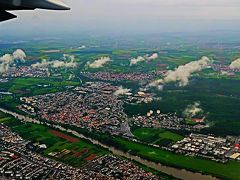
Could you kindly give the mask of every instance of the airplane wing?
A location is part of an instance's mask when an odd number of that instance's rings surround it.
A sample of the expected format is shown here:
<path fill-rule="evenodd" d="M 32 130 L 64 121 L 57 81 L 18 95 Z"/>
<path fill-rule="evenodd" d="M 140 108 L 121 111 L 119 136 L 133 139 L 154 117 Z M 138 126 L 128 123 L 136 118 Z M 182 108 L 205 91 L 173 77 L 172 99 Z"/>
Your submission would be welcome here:
<path fill-rule="evenodd" d="M 15 15 L 10 13 L 3 10 L 0 10 L 0 22 L 12 19 L 18 17 Z"/>
<path fill-rule="evenodd" d="M 40 9 L 59 10 L 70 10 L 70 8 L 62 2 L 59 0 L 0 0 L 0 22 L 12 19 L 17 17 L 17 16 L 6 11 L 17 10 L 29 10 Z"/>

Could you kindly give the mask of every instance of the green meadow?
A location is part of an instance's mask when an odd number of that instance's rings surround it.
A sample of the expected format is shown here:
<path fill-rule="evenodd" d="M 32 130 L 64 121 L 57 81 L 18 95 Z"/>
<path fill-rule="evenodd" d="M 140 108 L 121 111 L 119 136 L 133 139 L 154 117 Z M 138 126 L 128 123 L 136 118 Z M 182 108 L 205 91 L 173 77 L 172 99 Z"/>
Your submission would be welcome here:
<path fill-rule="evenodd" d="M 22 138 L 30 141 L 36 143 L 45 144 L 47 147 L 47 149 L 41 152 L 45 156 L 55 159 L 74 166 L 79 167 L 88 162 L 87 158 L 91 155 L 95 156 L 95 158 L 103 155 L 109 152 L 100 147 L 93 144 L 85 140 L 81 139 L 77 142 L 70 142 L 69 140 L 61 138 L 55 135 L 50 132 L 51 129 L 45 126 L 29 123 L 23 123 L 10 117 L 1 117 L 0 122 L 5 124 L 11 128 L 15 132 L 19 134 Z M 54 157 L 50 157 L 48 153 L 53 153 L 56 152 L 60 154 Z M 65 150 L 69 150 L 68 155 L 61 152 Z M 71 135 L 65 134 L 70 137 L 74 137 Z"/>
<path fill-rule="evenodd" d="M 33 95 L 37 95 L 49 93 L 53 93 L 59 91 L 64 90 L 66 86 L 75 86 L 79 85 L 79 82 L 67 81 L 59 79 L 51 78 L 17 78 L 12 80 L 10 80 L 7 84 L 6 82 L 6 87 L 7 87 L 9 92 L 15 93 L 19 96 L 24 96 L 29 95 L 27 96 Z M 42 87 L 45 85 L 46 85 L 46 87 Z"/>
<path fill-rule="evenodd" d="M 167 146 L 172 143 L 182 140 L 184 137 L 176 133 L 174 133 L 170 131 L 162 129 L 143 128 L 136 128 L 138 129 L 133 129 L 132 132 L 133 133 L 135 137 L 144 142 L 152 144 L 162 145 Z"/>
<path fill-rule="evenodd" d="M 114 140 L 116 144 L 124 149 L 130 153 L 151 161 L 175 167 L 182 169 L 186 169 L 191 170 L 195 172 L 201 172 L 205 174 L 211 174 L 218 177 L 225 179 L 239 180 L 240 178 L 239 171 L 240 167 L 240 163 L 235 161 L 231 161 L 226 164 L 219 163 L 209 160 L 193 157 L 178 154 L 157 148 L 152 147 L 142 144 L 136 143 L 119 137 L 115 137 Z"/>

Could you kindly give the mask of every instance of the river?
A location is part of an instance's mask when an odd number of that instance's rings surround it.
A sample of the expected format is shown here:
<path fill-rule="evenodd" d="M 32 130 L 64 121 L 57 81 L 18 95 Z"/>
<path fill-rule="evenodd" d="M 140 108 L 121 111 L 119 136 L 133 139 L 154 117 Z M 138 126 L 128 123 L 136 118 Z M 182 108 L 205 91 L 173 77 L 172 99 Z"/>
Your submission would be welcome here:
<path fill-rule="evenodd" d="M 130 154 L 106 145 L 101 143 L 98 141 L 87 137 L 82 134 L 79 133 L 70 129 L 66 129 L 61 126 L 57 125 L 53 125 L 48 123 L 46 124 L 50 127 L 53 127 L 62 131 L 64 131 L 72 134 L 80 138 L 88 140 L 94 144 L 98 145 L 106 149 L 107 149 L 114 154 L 117 155 L 124 157 L 131 160 L 134 160 L 146 166 L 156 170 L 175 177 L 180 179 L 189 180 L 217 180 L 217 178 L 209 175 L 205 175 L 200 173 L 192 172 L 187 170 L 183 170 L 176 168 L 168 166 L 167 166 L 153 162 L 148 161 L 137 156 L 134 156 Z M 9 114 L 20 120 L 37 124 L 41 124 L 40 120 L 35 119 L 10 111 L 0 108 L 0 111 L 5 112 L 3 113 Z"/>

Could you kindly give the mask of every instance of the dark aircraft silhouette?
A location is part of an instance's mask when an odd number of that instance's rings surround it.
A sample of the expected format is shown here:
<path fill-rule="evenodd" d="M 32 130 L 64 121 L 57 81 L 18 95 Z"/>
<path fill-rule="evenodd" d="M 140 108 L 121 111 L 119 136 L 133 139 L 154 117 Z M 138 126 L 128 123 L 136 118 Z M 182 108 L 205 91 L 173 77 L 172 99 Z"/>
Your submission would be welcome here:
<path fill-rule="evenodd" d="M 70 10 L 70 8 L 60 1 L 58 0 L 0 0 L 0 22 L 12 19 L 17 17 L 17 16 L 6 11 L 19 10 L 28 10 L 41 9 L 60 10 Z"/>

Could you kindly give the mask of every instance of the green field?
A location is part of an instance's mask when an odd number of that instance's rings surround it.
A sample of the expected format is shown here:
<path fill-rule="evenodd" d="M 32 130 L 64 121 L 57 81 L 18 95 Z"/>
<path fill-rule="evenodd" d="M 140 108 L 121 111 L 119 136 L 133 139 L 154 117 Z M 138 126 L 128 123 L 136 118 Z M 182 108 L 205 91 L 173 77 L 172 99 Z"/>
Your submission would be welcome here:
<path fill-rule="evenodd" d="M 64 90 L 66 86 L 75 86 L 79 85 L 79 82 L 67 81 L 51 78 L 18 78 L 14 79 L 5 84 L 5 88 L 7 88 L 6 90 L 10 92 L 15 93 L 19 96 L 24 96 L 29 95 L 27 96 L 34 95 L 44 94 L 47 93 L 51 93 L 59 91 Z M 43 87 L 43 85 L 47 85 L 47 87 Z"/>
<path fill-rule="evenodd" d="M 98 157 L 107 153 L 109 153 L 107 151 L 98 146 L 94 145 L 89 142 L 79 138 L 79 142 L 75 142 L 73 143 L 65 139 L 56 136 L 49 132 L 50 128 L 40 125 L 33 124 L 29 123 L 23 123 L 18 120 L 13 120 L 15 119 L 7 117 L 3 117 L 0 119 L 0 123 L 4 123 L 10 127 L 13 131 L 17 133 L 23 138 L 30 141 L 35 142 L 33 143 L 38 142 L 41 144 L 46 144 L 48 148 L 42 152 L 41 153 L 46 156 L 49 156 L 49 153 L 54 152 L 58 152 L 60 155 L 56 157 L 50 157 L 55 159 L 74 166 L 79 167 L 88 162 L 88 161 L 85 159 L 91 155 L 96 155 L 96 157 Z M 69 153 L 65 155 L 62 153 L 60 153 L 64 150 L 70 150 L 70 153 Z M 82 153 L 77 157 L 73 155 L 76 153 L 78 153 L 82 151 Z"/>
<path fill-rule="evenodd" d="M 158 129 L 144 128 L 139 128 L 132 130 L 132 132 L 136 138 L 137 137 L 140 140 L 144 142 L 150 143 L 153 144 L 162 145 L 166 146 L 172 143 L 182 140 L 184 137 L 176 133 L 162 129 Z"/>
<path fill-rule="evenodd" d="M 223 164 L 208 160 L 177 154 L 167 151 L 141 144 L 130 141 L 119 137 L 115 138 L 114 139 L 114 140 L 118 146 L 119 146 L 126 150 L 130 150 L 128 152 L 141 157 L 148 160 L 163 164 L 186 169 L 198 172 L 206 173 L 207 174 L 211 174 L 221 178 L 231 179 L 235 180 L 239 180 L 240 178 L 239 170 L 240 168 L 240 163 L 238 162 L 234 162 L 232 161 L 226 164 Z"/>
<path fill-rule="evenodd" d="M 86 136 L 96 139 L 102 143 L 116 148 L 129 153 L 133 155 L 141 157 L 144 159 L 158 163 L 175 167 L 181 169 L 185 169 L 190 170 L 196 172 L 201 172 L 205 174 L 211 174 L 224 179 L 240 180 L 239 170 L 240 166 L 240 163 L 235 161 L 231 161 L 226 164 L 219 163 L 206 159 L 195 157 L 187 156 L 179 154 L 153 147 L 147 145 L 134 142 L 121 137 L 115 136 L 110 136 L 106 134 L 99 134 L 95 132 L 89 132 L 83 129 L 79 129 L 75 127 L 68 125 L 64 125 L 64 127 L 72 129 L 72 128 L 80 133 L 84 134 Z M 164 132 L 164 138 L 166 135 Z M 144 135 L 145 138 L 148 135 Z M 141 134 L 141 131 L 138 132 Z"/>
<path fill-rule="evenodd" d="M 19 97 L 26 96 L 31 96 L 57 92 L 66 90 L 68 86 L 76 86 L 80 85 L 78 77 L 81 71 L 97 72 L 102 71 L 120 73 L 138 72 L 149 73 L 157 70 L 172 70 L 181 65 L 197 60 L 203 56 L 207 56 L 215 60 L 214 63 L 218 64 L 229 65 L 233 59 L 240 58 L 239 45 L 238 39 L 234 36 L 227 37 L 222 33 L 219 35 L 213 34 L 196 37 L 189 34 L 178 34 L 168 36 L 164 35 L 149 37 L 145 36 L 137 37 L 94 37 L 78 37 L 74 36 L 57 41 L 48 40 L 30 41 L 21 45 L 29 57 L 33 57 L 33 61 L 27 60 L 24 65 L 31 65 L 31 63 L 43 59 L 53 60 L 61 58 L 64 52 L 75 56 L 79 66 L 75 69 L 68 70 L 68 68 L 50 69 L 50 71 L 60 75 L 58 77 L 40 78 L 10 78 L 8 83 L 1 83 L 0 91 L 8 91 L 13 93 L 13 95 L 0 95 L 0 106 L 13 110 L 18 111 L 16 107 L 19 103 Z M 155 110 L 160 109 L 162 113 L 176 112 L 178 116 L 183 116 L 183 113 L 187 106 L 199 102 L 206 118 L 206 122 L 210 127 L 203 130 L 202 133 L 224 136 L 231 135 L 240 136 L 240 74 L 236 73 L 236 77 L 220 75 L 220 72 L 214 72 L 211 68 L 192 75 L 188 86 L 183 87 L 179 87 L 174 83 L 166 84 L 162 92 L 153 88 L 148 91 L 151 93 L 155 93 L 157 97 L 161 97 L 160 101 L 156 100 L 147 104 L 124 104 L 125 111 L 130 117 L 133 115 L 144 115 L 151 110 Z M 207 160 L 176 154 L 142 144 L 135 143 L 119 137 L 114 137 L 104 134 L 101 138 L 105 143 L 152 161 L 159 162 L 169 165 L 209 174 L 213 174 L 222 178 L 231 179 L 240 179 L 239 175 L 240 163 L 234 162 L 230 162 L 227 164 L 222 164 Z M 4 122 L 26 139 L 46 144 L 49 148 L 42 153 L 47 156 L 51 152 L 60 152 L 65 149 L 71 150 L 71 153 L 57 159 L 78 166 L 86 162 L 84 159 L 91 154 L 102 155 L 106 151 L 83 140 L 73 143 L 55 136 L 49 132 L 49 128 L 43 126 L 31 124 L 24 124 L 4 116 L 0 115 L 0 122 Z M 152 143 L 160 145 L 168 145 L 184 138 L 177 133 L 161 129 L 154 129 L 140 128 L 132 130 L 136 138 L 146 143 Z M 103 56 L 108 56 L 113 60 L 100 69 L 92 69 L 87 66 L 87 62 L 91 62 Z M 154 53 L 159 52 L 159 58 L 148 62 L 144 61 L 132 66 L 129 65 L 131 59 L 136 57 Z M 127 88 L 137 91 L 146 84 L 138 84 L 123 81 L 114 83 L 117 85 L 122 85 Z M 1 55 L 7 53 L 11 50 L 18 48 L 19 44 L 0 44 Z M 73 153 L 81 151 L 84 149 L 90 149 L 87 153 L 77 158 L 73 157 Z M 58 49 L 62 51 L 58 53 L 47 53 L 43 51 L 52 49 Z M 88 47 L 84 49 L 78 48 L 81 43 Z M 88 133 L 92 135 L 96 133 L 93 138 L 98 138 L 96 131 Z M 70 75 L 74 74 L 75 78 L 68 80 Z M 193 125 L 193 121 L 187 120 L 186 123 Z M 219 48 L 220 41 L 223 48 Z"/>
<path fill-rule="evenodd" d="M 213 79 L 197 78 L 193 78 L 188 86 L 184 87 L 178 87 L 174 84 L 170 84 L 166 85 L 163 91 L 154 91 L 162 99 L 159 101 L 154 101 L 150 103 L 146 104 L 125 104 L 125 112 L 129 115 L 135 115 L 139 114 L 144 115 L 151 110 L 155 110 L 160 109 L 163 113 L 176 112 L 179 116 L 183 116 L 183 113 L 187 106 L 196 103 L 194 102 L 199 102 L 203 110 L 203 114 L 207 115 L 206 119 L 208 123 L 212 125 L 208 130 L 207 128 L 207 133 L 213 133 L 221 136 L 230 135 L 240 135 L 240 112 L 238 107 L 240 107 L 240 80 Z"/>
<path fill-rule="evenodd" d="M 48 77 L 50 78 L 17 78 L 11 79 L 7 82 L 2 84 L 0 87 L 0 91 L 13 93 L 13 95 L 0 95 L 0 106 L 1 106 L 8 109 L 18 111 L 17 107 L 20 103 L 19 97 L 27 96 L 44 95 L 42 94 L 55 93 L 61 91 L 67 90 L 69 88 L 68 87 L 81 85 L 80 84 L 80 83 L 76 81 L 70 81 L 54 78 Z"/>

